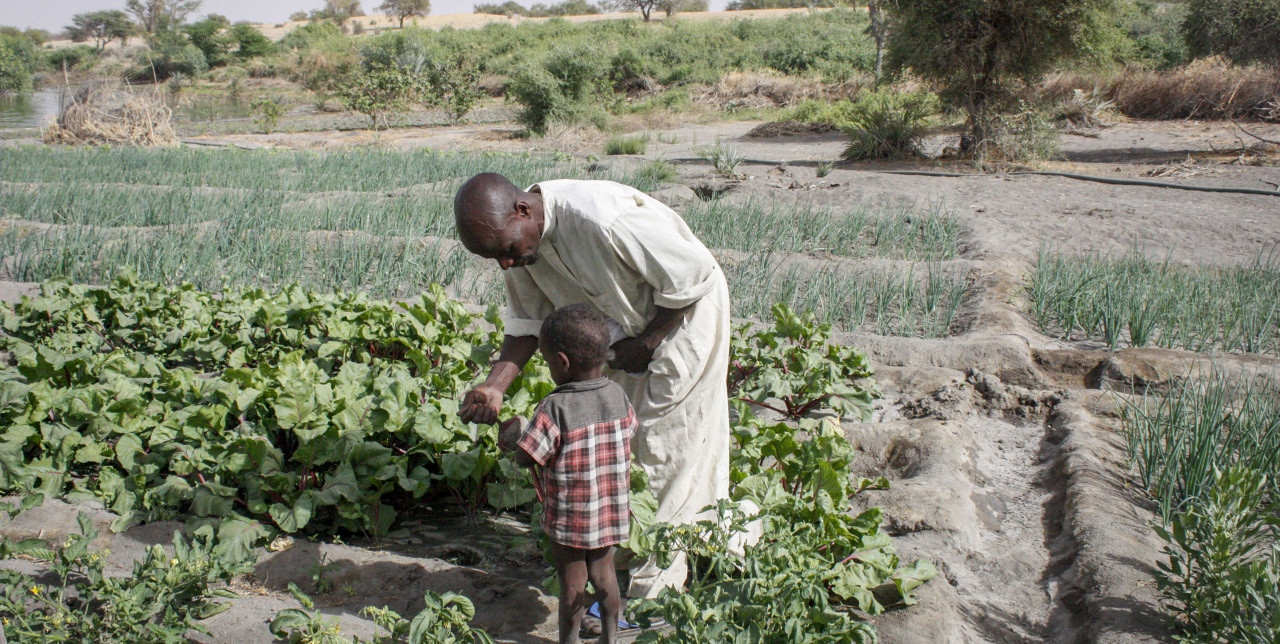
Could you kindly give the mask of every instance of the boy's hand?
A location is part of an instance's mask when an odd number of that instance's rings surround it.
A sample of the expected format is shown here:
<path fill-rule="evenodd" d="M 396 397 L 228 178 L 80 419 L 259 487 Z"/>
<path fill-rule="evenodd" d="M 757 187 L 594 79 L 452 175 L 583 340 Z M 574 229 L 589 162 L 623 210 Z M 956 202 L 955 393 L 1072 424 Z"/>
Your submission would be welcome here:
<path fill-rule="evenodd" d="M 520 416 L 514 416 L 503 423 L 499 432 L 498 441 L 498 446 L 505 451 L 515 451 L 517 448 L 517 444 L 524 430 L 527 423 L 526 419 Z"/>

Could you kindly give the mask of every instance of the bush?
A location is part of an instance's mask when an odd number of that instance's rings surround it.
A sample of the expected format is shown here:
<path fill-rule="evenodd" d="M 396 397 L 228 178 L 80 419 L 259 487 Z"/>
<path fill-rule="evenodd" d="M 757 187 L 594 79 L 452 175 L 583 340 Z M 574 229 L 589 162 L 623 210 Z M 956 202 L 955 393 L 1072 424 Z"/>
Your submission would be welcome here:
<path fill-rule="evenodd" d="M 992 115 L 983 127 L 990 136 L 973 150 L 974 156 L 982 162 L 1000 162 L 1018 163 L 1055 158 L 1058 154 L 1059 131 L 1054 121 L 1054 115 L 1036 106 L 1029 106 L 1020 103 L 1019 108 L 1007 114 Z"/>
<path fill-rule="evenodd" d="M 608 118 L 602 106 L 612 92 L 606 83 L 608 76 L 605 62 L 591 50 L 584 48 L 567 51 L 553 55 L 542 65 L 530 65 L 515 74 L 507 83 L 506 95 L 523 106 L 518 118 L 531 132 L 544 133 L 551 122 L 571 124 L 588 123 L 602 128 Z"/>
<path fill-rule="evenodd" d="M 19 57 L 15 51 L 4 42 L 0 40 L 0 96 L 12 93 L 18 93 L 28 91 L 31 87 L 31 74 L 29 68 Z"/>
<path fill-rule="evenodd" d="M 229 60 L 233 41 L 224 21 L 213 18 L 208 18 L 185 26 L 183 30 L 193 45 L 200 49 L 209 67 L 218 67 L 226 64 Z"/>
<path fill-rule="evenodd" d="M 1280 543 L 1280 509 L 1266 493 L 1266 477 L 1248 468 L 1234 467 L 1214 474 L 1214 483 L 1204 496 L 1192 500 L 1185 510 L 1174 515 L 1168 526 L 1156 526 L 1156 532 L 1165 542 L 1163 553 L 1168 562 L 1159 562 L 1156 583 L 1181 642 L 1274 642 L 1280 631 Z"/>
<path fill-rule="evenodd" d="M 253 100 L 250 104 L 250 108 L 255 116 L 254 121 L 264 133 L 269 133 L 275 130 L 279 120 L 287 110 L 287 106 L 281 97 L 260 97 Z"/>
<path fill-rule="evenodd" d="M 848 125 L 844 130 L 851 140 L 841 155 L 849 160 L 896 158 L 920 154 L 919 143 L 928 132 L 928 120 L 937 110 L 937 101 L 935 96 L 929 93 L 917 92 L 901 94 L 873 92 L 863 94 L 848 110 Z"/>
<path fill-rule="evenodd" d="M 338 86 L 336 93 L 347 109 L 361 112 L 371 119 L 373 129 L 378 130 L 380 122 L 385 127 L 388 114 L 407 110 L 411 103 L 422 98 L 427 88 L 425 78 L 405 68 L 393 66 L 378 66 L 372 69 L 359 72 Z"/>
<path fill-rule="evenodd" d="M 233 27 L 229 35 L 235 45 L 234 56 L 238 59 L 243 61 L 267 56 L 274 52 L 274 45 L 268 38 L 251 25 L 241 24 Z"/>
<path fill-rule="evenodd" d="M 150 51 L 144 54 L 147 64 L 136 68 L 129 74 L 130 80 L 140 82 L 153 81 L 158 82 L 166 80 L 171 76 L 180 73 L 190 77 L 206 72 L 209 66 L 202 51 L 190 42 L 184 33 L 176 31 L 160 31 L 150 37 Z"/>
<path fill-rule="evenodd" d="M 71 46 L 48 51 L 45 59 L 48 66 L 59 71 L 65 68 L 69 70 L 75 69 L 83 65 L 87 67 L 97 60 L 99 54 L 92 46 L 86 45 Z"/>
<path fill-rule="evenodd" d="M 1280 69 L 1280 0 L 1190 0 L 1183 28 L 1189 51 L 1195 56 L 1223 55 L 1238 63 L 1245 64 L 1258 62 Z"/>

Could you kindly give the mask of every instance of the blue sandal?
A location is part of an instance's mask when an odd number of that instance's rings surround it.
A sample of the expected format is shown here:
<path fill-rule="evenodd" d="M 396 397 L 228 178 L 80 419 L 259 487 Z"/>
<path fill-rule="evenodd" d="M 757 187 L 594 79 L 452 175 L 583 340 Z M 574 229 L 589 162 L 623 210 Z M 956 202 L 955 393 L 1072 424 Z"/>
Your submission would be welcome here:
<path fill-rule="evenodd" d="M 599 603 L 595 601 L 587 610 L 580 631 L 580 637 L 598 637 L 602 634 L 601 625 L 601 611 Z M 621 616 L 618 619 L 618 636 L 636 634 L 646 629 L 637 624 L 631 623 Z M 666 621 L 659 618 L 650 622 L 649 628 L 658 628 L 666 625 Z"/>

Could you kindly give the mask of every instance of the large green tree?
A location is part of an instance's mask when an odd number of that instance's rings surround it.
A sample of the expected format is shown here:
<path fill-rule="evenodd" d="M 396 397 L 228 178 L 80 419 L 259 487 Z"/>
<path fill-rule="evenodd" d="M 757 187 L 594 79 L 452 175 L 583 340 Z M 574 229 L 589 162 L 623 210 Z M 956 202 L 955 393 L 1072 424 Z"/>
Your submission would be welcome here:
<path fill-rule="evenodd" d="M 1264 63 L 1280 69 L 1280 0 L 1191 0 L 1187 4 L 1187 12 L 1182 29 L 1190 52 L 1193 56 L 1223 55 L 1238 63 Z"/>
<path fill-rule="evenodd" d="M 387 0 L 379 6 L 377 10 L 389 15 L 399 18 L 399 25 L 402 29 L 404 20 L 409 17 L 419 17 L 428 15 L 430 11 L 430 0 Z"/>
<path fill-rule="evenodd" d="M 133 29 L 133 25 L 129 18 L 122 10 L 104 10 L 78 14 L 72 17 L 72 25 L 66 28 L 67 35 L 75 42 L 94 41 L 97 51 L 101 51 L 110 42 L 117 40 L 122 42 L 127 39 Z"/>
<path fill-rule="evenodd" d="M 126 10 L 133 15 L 145 33 L 152 34 L 182 25 L 189 16 L 199 10 L 202 4 L 201 0 L 126 0 Z"/>
<path fill-rule="evenodd" d="M 1015 82 L 1032 80 L 1060 61 L 1086 52 L 1104 39 L 1114 7 L 1114 0 L 896 0 L 880 7 L 889 14 L 889 63 L 894 69 L 905 70 L 941 84 L 943 97 L 966 111 L 968 136 L 961 149 L 977 150 L 993 136 L 993 118 L 1004 105 Z"/>

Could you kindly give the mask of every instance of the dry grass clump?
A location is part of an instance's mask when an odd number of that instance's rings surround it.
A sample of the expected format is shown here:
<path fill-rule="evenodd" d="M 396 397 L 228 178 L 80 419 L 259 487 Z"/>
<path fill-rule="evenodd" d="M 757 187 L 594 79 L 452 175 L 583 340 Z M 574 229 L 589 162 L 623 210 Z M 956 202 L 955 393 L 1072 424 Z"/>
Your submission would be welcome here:
<path fill-rule="evenodd" d="M 783 76 L 759 72 L 733 72 L 726 75 L 695 99 L 700 102 L 709 104 L 718 109 L 754 109 L 784 107 L 792 106 L 806 99 L 820 99 L 833 98 L 829 87 L 817 79 L 811 78 Z"/>
<path fill-rule="evenodd" d="M 85 87 L 76 93 L 71 104 L 64 107 L 54 124 L 43 131 L 44 142 L 76 145 L 100 145 L 161 146 L 178 145 L 178 140 L 170 123 L 171 110 L 156 96 L 105 85 Z"/>
<path fill-rule="evenodd" d="M 1280 103 L 1280 75 L 1263 67 L 1239 67 L 1215 57 L 1196 61 L 1184 67 L 1167 71 L 1147 71 L 1131 69 L 1106 73 L 1084 73 L 1072 72 L 1056 74 L 1048 79 L 1040 90 L 1041 97 L 1050 101 L 1070 101 L 1078 89 L 1113 104 L 1120 113 L 1133 118 L 1161 119 L 1208 118 L 1241 118 L 1280 121 L 1280 115 L 1274 106 Z"/>

